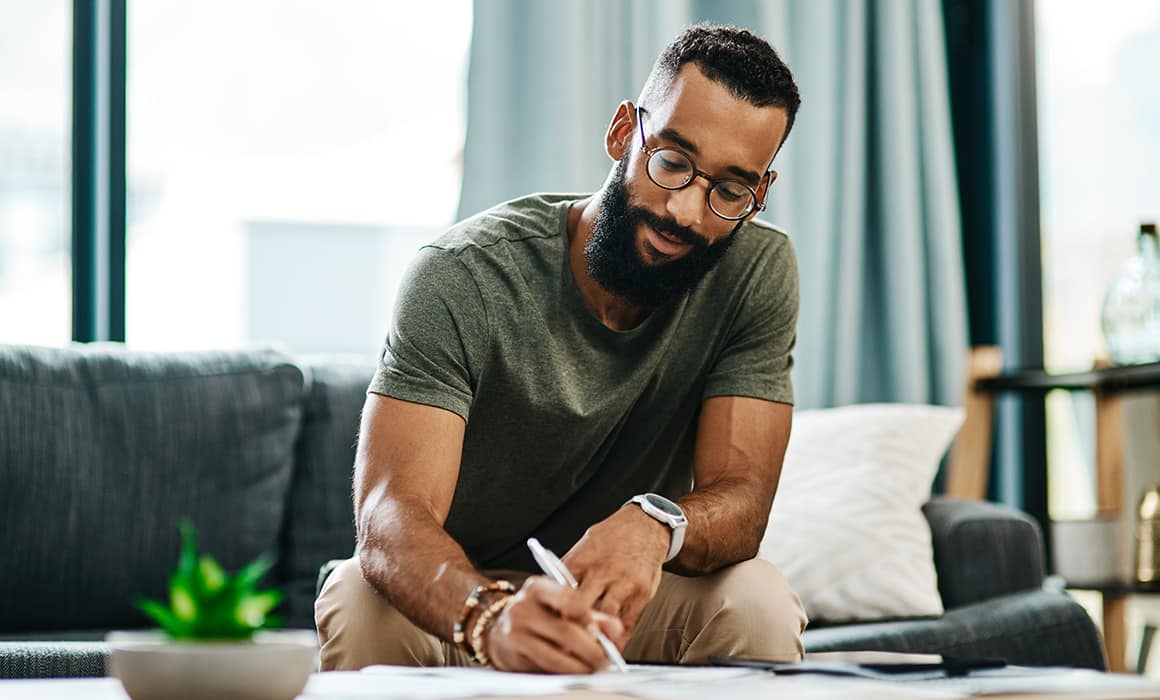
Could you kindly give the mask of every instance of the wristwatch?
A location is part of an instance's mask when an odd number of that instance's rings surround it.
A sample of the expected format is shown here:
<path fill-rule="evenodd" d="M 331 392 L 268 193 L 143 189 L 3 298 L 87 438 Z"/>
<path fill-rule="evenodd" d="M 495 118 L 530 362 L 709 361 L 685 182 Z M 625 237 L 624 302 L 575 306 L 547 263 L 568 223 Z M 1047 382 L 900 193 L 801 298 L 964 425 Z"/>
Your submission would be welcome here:
<path fill-rule="evenodd" d="M 625 504 L 637 504 L 646 514 L 669 527 L 672 535 L 669 549 L 665 559 L 666 563 L 676 557 L 682 548 L 688 520 L 681 508 L 671 500 L 655 493 L 646 493 L 635 496 Z"/>

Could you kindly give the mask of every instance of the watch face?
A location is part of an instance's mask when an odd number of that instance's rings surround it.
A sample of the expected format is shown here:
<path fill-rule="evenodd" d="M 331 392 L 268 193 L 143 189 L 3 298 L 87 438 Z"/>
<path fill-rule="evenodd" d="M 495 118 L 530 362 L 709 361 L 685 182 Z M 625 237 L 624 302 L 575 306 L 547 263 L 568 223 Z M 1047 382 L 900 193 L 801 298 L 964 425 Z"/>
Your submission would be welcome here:
<path fill-rule="evenodd" d="M 684 514 L 677 505 L 666 498 L 651 493 L 645 495 L 645 499 L 654 507 L 667 514 L 678 518 Z"/>

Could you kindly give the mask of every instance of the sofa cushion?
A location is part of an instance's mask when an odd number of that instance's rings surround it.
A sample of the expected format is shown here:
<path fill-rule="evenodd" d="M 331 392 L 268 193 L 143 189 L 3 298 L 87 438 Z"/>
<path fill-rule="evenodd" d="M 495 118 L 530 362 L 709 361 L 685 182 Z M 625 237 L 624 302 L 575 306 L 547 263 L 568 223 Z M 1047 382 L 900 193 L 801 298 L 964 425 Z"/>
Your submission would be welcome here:
<path fill-rule="evenodd" d="M 1010 664 L 1032 666 L 1071 666 L 1105 670 L 1106 664 L 1099 633 L 1086 611 L 1067 595 L 1055 591 L 1033 590 L 1001 597 L 958 608 L 937 619 L 888 621 L 807 629 L 803 636 L 806 653 L 833 651 L 868 650 L 943 654 L 949 656 L 979 658 L 1000 658 Z"/>
<path fill-rule="evenodd" d="M 0 641 L 0 679 L 13 678 L 42 678 L 97 677 L 104 676 L 108 652 L 105 642 L 63 641 L 44 642 L 30 641 Z M 50 697 L 46 694 L 38 697 Z"/>
<path fill-rule="evenodd" d="M 868 404 L 829 409 L 795 412 L 793 430 L 783 464 L 781 480 L 759 555 L 778 565 L 796 591 L 811 619 L 840 621 L 940 614 L 943 610 L 938 591 L 930 528 L 920 508 L 929 496 L 939 462 L 962 421 L 962 409 L 910 404 Z"/>
<path fill-rule="evenodd" d="M 264 551 L 277 554 L 285 501 L 291 478 L 294 439 L 300 422 L 303 374 L 288 358 L 272 351 L 159 354 L 129 352 L 117 345 L 60 349 L 0 346 L 0 565 L 0 632 L 145 626 L 150 622 L 132 606 L 139 596 L 164 598 L 179 548 L 178 521 L 188 516 L 198 529 L 203 551 L 213 554 L 228 569 L 235 569 Z"/>
<path fill-rule="evenodd" d="M 319 568 L 330 559 L 351 557 L 355 544 L 352 496 L 353 466 L 361 411 L 375 367 L 371 364 L 348 363 L 331 359 L 315 358 L 300 361 L 308 376 L 309 388 L 305 399 L 302 429 L 295 450 L 295 465 L 284 530 L 282 570 L 287 596 L 286 620 L 289 627 L 314 627 L 313 605 Z"/>

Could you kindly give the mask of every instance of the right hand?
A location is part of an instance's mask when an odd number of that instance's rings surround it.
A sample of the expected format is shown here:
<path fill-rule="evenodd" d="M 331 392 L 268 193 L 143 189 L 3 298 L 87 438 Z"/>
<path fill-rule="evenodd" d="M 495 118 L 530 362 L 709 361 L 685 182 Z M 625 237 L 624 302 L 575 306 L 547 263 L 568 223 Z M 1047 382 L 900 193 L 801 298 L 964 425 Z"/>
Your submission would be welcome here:
<path fill-rule="evenodd" d="M 604 669 L 611 663 L 594 635 L 598 628 L 612 639 L 618 639 L 623 632 L 623 626 L 618 618 L 592 610 L 579 591 L 562 586 L 543 576 L 534 576 L 527 579 L 522 587 L 485 632 L 483 644 L 492 664 L 498 669 L 508 671 L 584 674 Z"/>

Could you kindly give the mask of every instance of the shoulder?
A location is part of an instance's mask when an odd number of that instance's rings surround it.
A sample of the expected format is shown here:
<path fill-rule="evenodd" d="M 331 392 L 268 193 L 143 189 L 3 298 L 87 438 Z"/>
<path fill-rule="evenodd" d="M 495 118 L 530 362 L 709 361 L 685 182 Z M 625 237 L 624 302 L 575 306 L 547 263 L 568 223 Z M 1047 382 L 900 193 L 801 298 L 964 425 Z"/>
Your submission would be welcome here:
<path fill-rule="evenodd" d="M 506 202 L 474 215 L 458 223 L 426 247 L 444 251 L 456 256 L 462 256 L 468 252 L 486 252 L 489 248 L 503 247 L 507 244 L 521 244 L 534 246 L 541 242 L 560 238 L 566 234 L 562 223 L 564 214 L 572 202 L 582 199 L 585 195 L 539 193 Z"/>
<path fill-rule="evenodd" d="M 558 268 L 565 247 L 567 214 L 571 202 L 583 199 L 583 195 L 536 194 L 507 202 L 475 215 L 457 224 L 435 240 L 421 247 L 410 270 L 405 290 L 411 293 L 441 287 L 450 287 L 438 294 L 443 297 L 483 306 L 494 305 L 524 291 L 529 285 L 544 284 L 558 278 Z"/>
<path fill-rule="evenodd" d="M 735 233 L 732 243 L 715 268 L 702 280 L 691 299 L 700 308 L 708 309 L 720 319 L 741 322 L 748 318 L 769 316 L 784 317 L 795 316 L 799 300 L 799 283 L 797 262 L 790 238 L 784 230 L 764 222 L 751 221 L 746 223 Z"/>
<path fill-rule="evenodd" d="M 784 229 L 766 222 L 754 219 L 742 225 L 735 235 L 730 248 L 722 258 L 718 267 L 723 277 L 733 280 L 757 277 L 768 277 L 777 278 L 797 277 L 797 262 L 790 237 Z"/>

